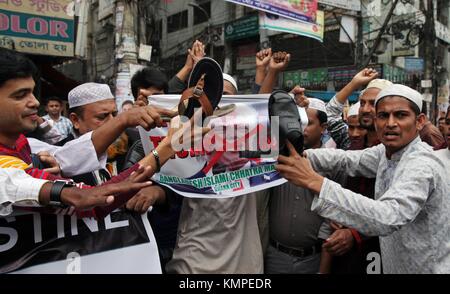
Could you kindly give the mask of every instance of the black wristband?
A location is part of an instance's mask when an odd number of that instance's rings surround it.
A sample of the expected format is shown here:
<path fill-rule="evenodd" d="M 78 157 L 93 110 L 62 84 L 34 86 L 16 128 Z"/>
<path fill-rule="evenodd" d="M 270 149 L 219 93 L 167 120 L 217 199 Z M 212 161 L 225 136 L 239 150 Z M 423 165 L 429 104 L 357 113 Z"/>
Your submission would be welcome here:
<path fill-rule="evenodd" d="M 73 187 L 73 183 L 61 180 L 57 180 L 55 181 L 54 181 L 52 186 L 50 190 L 50 200 L 49 205 L 63 207 L 67 207 L 67 205 L 61 202 L 61 193 L 64 188 L 69 187 Z"/>
<path fill-rule="evenodd" d="M 161 167 L 159 155 L 157 151 L 155 150 L 157 149 L 153 149 L 152 152 L 153 155 L 155 159 L 156 165 L 156 169 L 155 173 L 158 173 L 160 171 Z"/>

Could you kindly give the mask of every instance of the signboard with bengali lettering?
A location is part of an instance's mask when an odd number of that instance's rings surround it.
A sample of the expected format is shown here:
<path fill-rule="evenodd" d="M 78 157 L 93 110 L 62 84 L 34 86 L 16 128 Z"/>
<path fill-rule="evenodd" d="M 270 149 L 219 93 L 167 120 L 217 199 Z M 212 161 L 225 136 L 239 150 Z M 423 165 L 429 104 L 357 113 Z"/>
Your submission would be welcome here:
<path fill-rule="evenodd" d="M 225 40 L 230 41 L 251 37 L 259 34 L 259 28 L 258 15 L 253 15 L 249 16 L 246 16 L 235 21 L 229 22 L 224 25 L 225 29 Z"/>
<path fill-rule="evenodd" d="M 66 0 L 0 0 L 0 47 L 3 47 L 26 53 L 56 56 L 74 56 L 74 39 L 75 35 L 74 20 L 74 1 Z"/>

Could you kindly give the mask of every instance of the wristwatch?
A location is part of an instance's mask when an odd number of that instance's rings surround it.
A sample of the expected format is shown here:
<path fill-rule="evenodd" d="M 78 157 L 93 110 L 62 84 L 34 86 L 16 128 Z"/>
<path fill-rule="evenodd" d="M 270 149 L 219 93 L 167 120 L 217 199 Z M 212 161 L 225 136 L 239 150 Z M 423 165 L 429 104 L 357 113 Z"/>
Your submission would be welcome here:
<path fill-rule="evenodd" d="M 68 205 L 63 203 L 61 200 L 61 193 L 64 188 L 70 187 L 74 187 L 75 183 L 72 181 L 59 180 L 55 180 L 50 190 L 50 198 L 49 205 L 60 207 L 67 207 Z"/>

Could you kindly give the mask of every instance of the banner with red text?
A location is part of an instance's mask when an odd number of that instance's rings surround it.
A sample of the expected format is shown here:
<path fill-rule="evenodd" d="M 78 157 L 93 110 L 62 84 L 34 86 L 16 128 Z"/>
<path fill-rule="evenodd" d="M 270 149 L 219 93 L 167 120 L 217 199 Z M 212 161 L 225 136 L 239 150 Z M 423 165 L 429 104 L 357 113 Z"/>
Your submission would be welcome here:
<path fill-rule="evenodd" d="M 271 146 L 278 146 L 275 129 L 270 131 L 267 105 L 269 94 L 265 95 L 249 95 L 223 96 L 219 106 L 223 107 L 232 104 L 236 107 L 234 111 L 226 116 L 214 118 L 207 125 L 213 129 L 203 138 L 203 145 L 198 149 L 184 150 L 179 152 L 162 167 L 160 173 L 155 174 L 152 179 L 157 182 L 170 188 L 176 192 L 186 197 L 219 198 L 238 196 L 280 185 L 286 182 L 275 170 L 274 166 L 276 162 L 277 153 L 270 154 L 271 151 L 276 149 Z M 139 129 L 145 153 L 149 154 L 162 140 L 166 136 L 169 125 L 166 127 L 153 129 L 148 132 L 141 128 Z M 150 104 L 170 109 L 177 105 L 180 95 L 159 95 L 149 97 Z M 266 155 L 261 156 L 261 152 L 265 151 Z"/>

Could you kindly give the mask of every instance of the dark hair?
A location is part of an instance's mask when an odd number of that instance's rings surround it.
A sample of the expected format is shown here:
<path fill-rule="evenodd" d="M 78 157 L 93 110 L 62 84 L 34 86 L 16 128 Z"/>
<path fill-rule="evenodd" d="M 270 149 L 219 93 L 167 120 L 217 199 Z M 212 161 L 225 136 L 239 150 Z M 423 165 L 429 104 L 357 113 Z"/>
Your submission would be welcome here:
<path fill-rule="evenodd" d="M 122 104 L 121 106 L 122 108 L 126 105 L 128 104 L 133 105 L 134 105 L 133 101 L 129 100 L 125 100 Z"/>
<path fill-rule="evenodd" d="M 416 116 L 418 116 L 422 113 L 426 114 L 425 112 L 421 112 L 418 106 L 414 103 L 408 99 L 409 100 L 407 100 L 411 108 L 414 112 Z"/>
<path fill-rule="evenodd" d="M 38 70 L 34 63 L 29 59 L 23 55 L 14 51 L 4 48 L 0 48 L 0 86 L 2 86 L 9 80 L 20 78 L 25 78 L 32 77 L 36 83 L 39 79 Z"/>
<path fill-rule="evenodd" d="M 83 118 L 84 112 L 84 107 L 82 106 L 75 106 L 77 107 L 70 108 L 68 112 L 70 115 L 70 113 L 74 113 L 79 117 Z"/>
<path fill-rule="evenodd" d="M 53 96 L 46 99 L 46 104 L 47 106 L 49 102 L 52 101 L 56 101 L 60 104 L 62 105 L 62 101 L 59 97 Z"/>
<path fill-rule="evenodd" d="M 131 80 L 131 87 L 133 96 L 137 99 L 138 93 L 138 88 L 145 88 L 154 87 L 160 89 L 164 91 L 164 93 L 168 93 L 168 80 L 166 75 L 160 70 L 148 67 L 146 67 L 134 74 Z"/>
<path fill-rule="evenodd" d="M 447 109 L 446 117 L 449 116 L 450 112 L 450 105 Z"/>
<path fill-rule="evenodd" d="M 327 118 L 327 113 L 319 110 L 317 110 L 317 116 L 319 120 L 320 124 L 327 123 L 328 117 Z"/>

